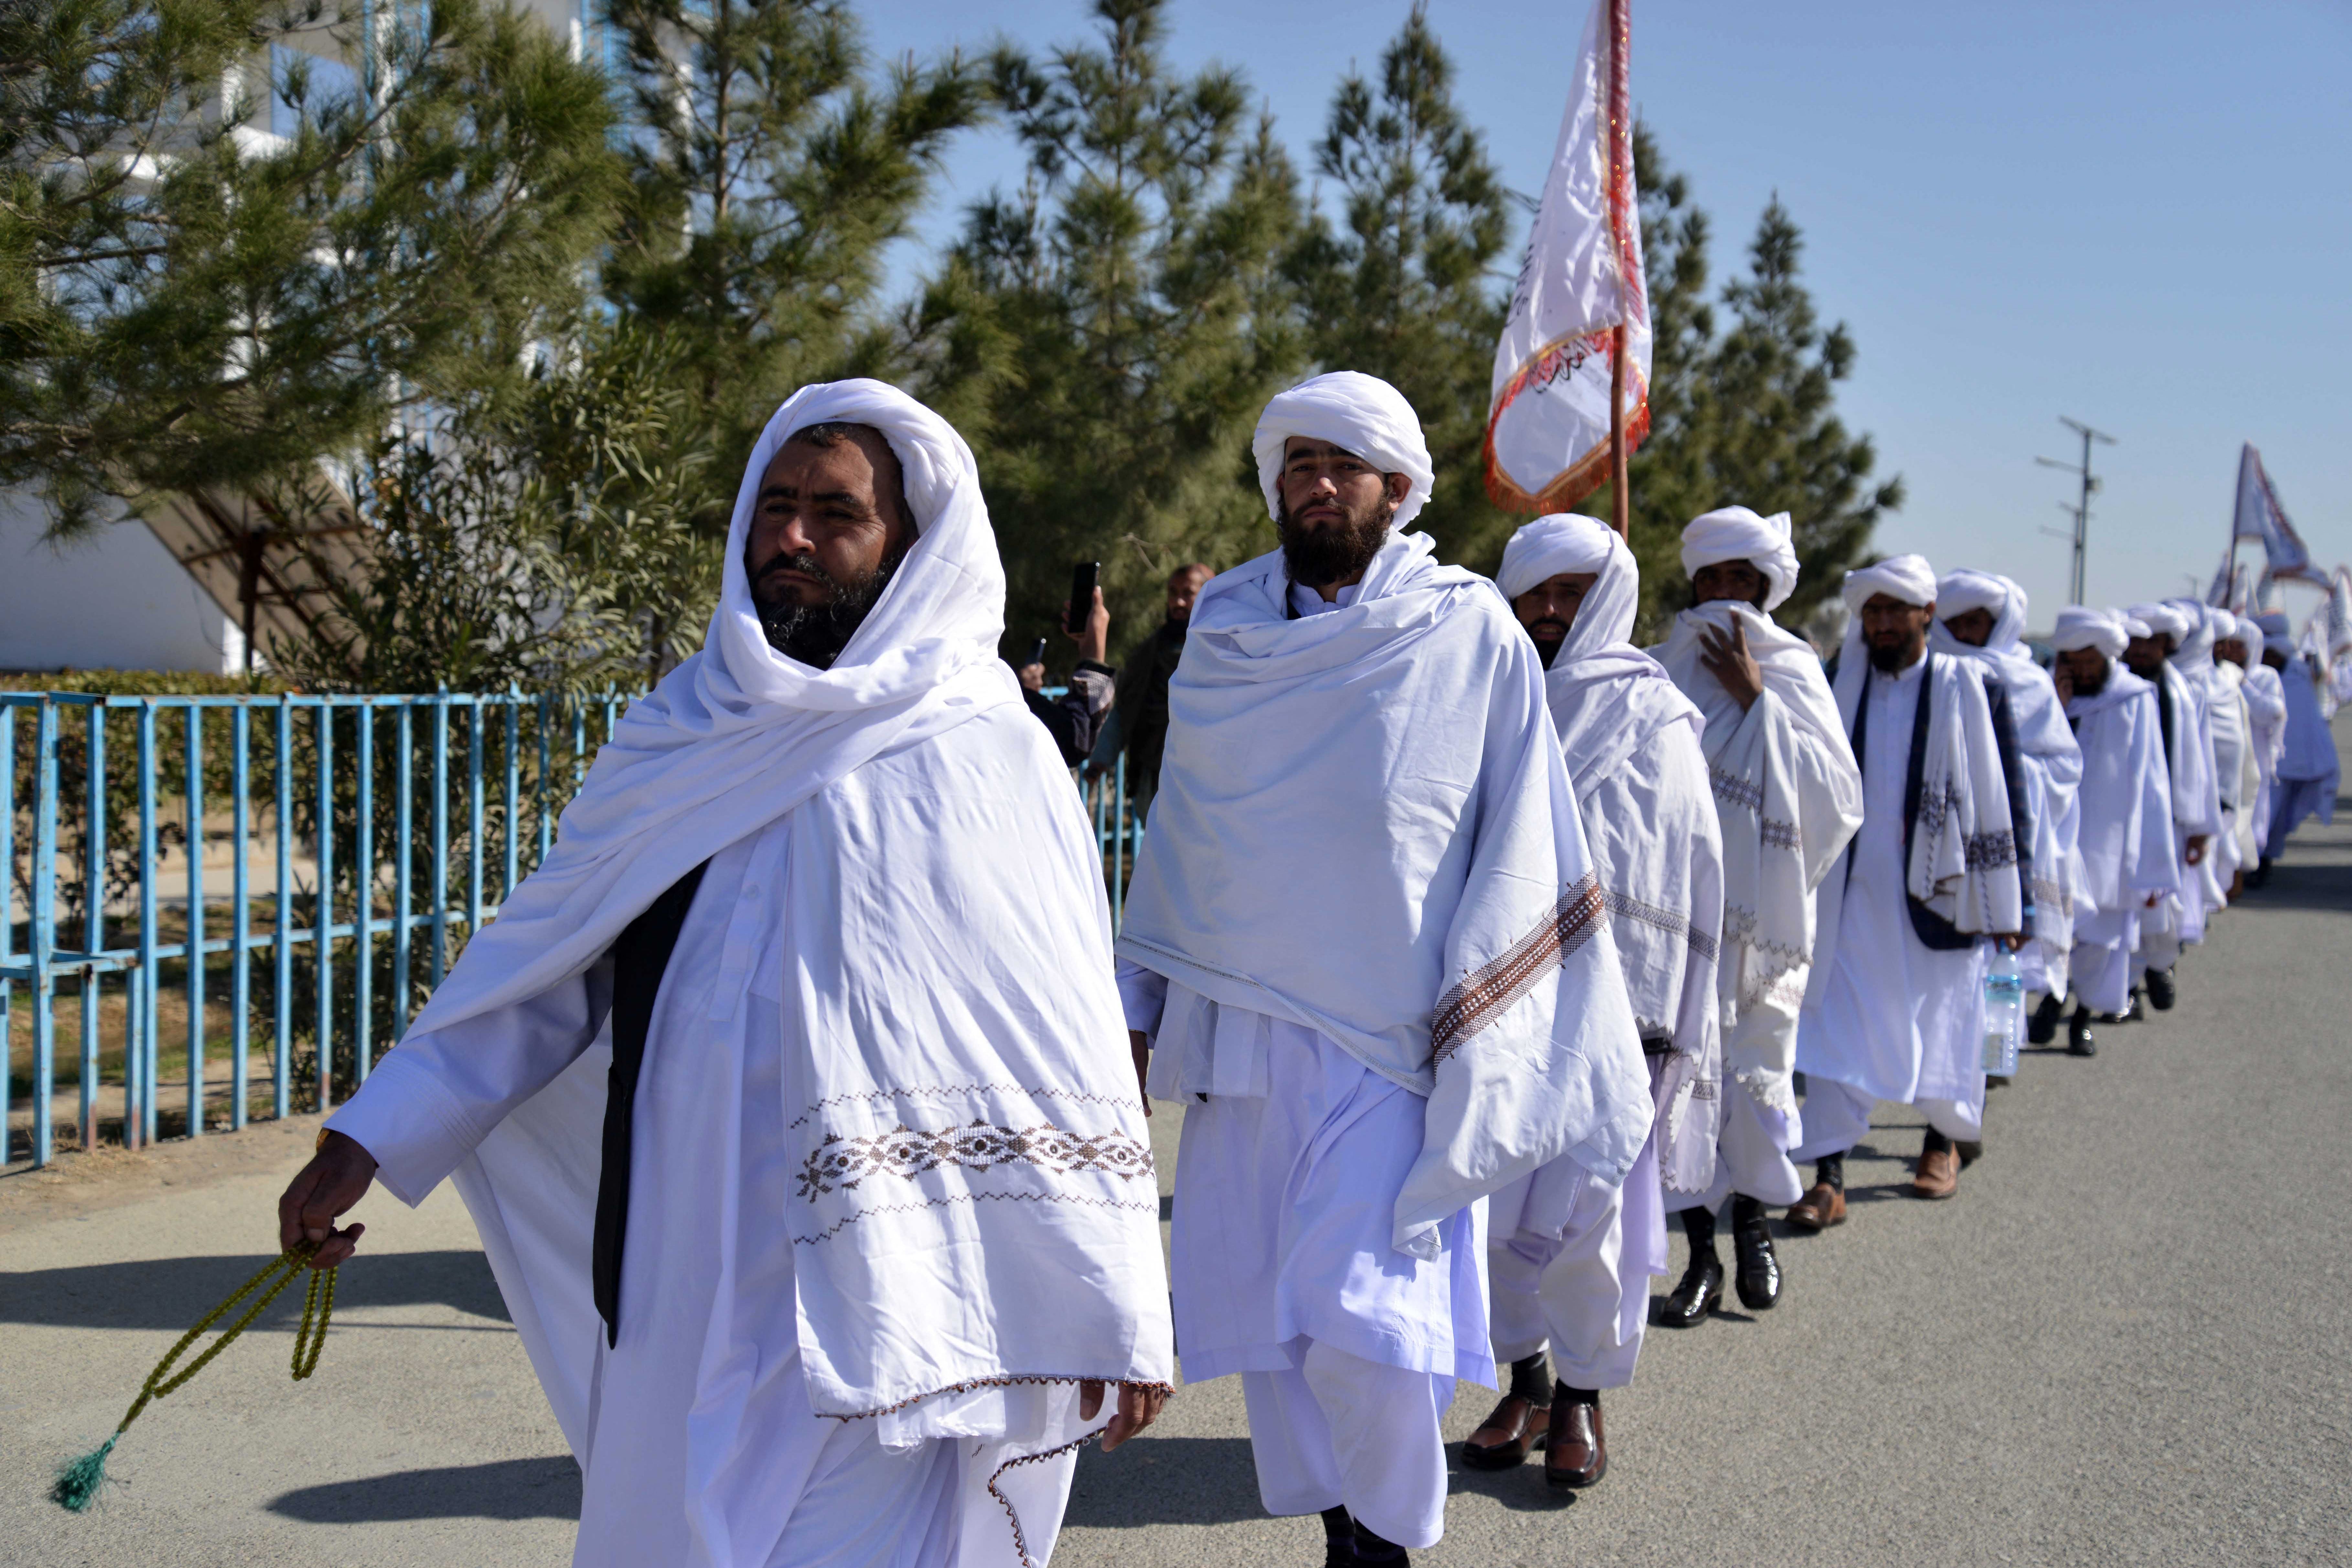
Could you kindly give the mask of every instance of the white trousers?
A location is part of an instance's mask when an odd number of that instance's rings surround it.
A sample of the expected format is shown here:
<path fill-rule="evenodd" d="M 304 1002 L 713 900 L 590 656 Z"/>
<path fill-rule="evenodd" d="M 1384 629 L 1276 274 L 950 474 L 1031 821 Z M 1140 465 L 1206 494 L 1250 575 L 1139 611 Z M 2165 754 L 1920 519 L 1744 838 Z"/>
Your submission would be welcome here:
<path fill-rule="evenodd" d="M 1623 1189 L 1587 1175 L 1564 1235 L 1558 1239 L 1520 1234 L 1488 1250 L 1492 1331 L 1496 1363 L 1516 1362 L 1549 1346 L 1557 1377 L 1570 1387 L 1597 1390 L 1626 1386 L 1633 1380 L 1646 1323 L 1651 1270 L 1643 1247 L 1629 1248 Z M 1635 1176 L 1655 1181 L 1654 1172 L 1636 1167 Z M 1648 1223 L 1662 1231 L 1662 1214 L 1653 1213 Z"/>
<path fill-rule="evenodd" d="M 1293 1369 L 1241 1373 L 1261 1495 L 1265 1510 L 1277 1516 L 1301 1515 L 1342 1505 L 1370 1531 L 1392 1542 L 1416 1550 L 1434 1545 L 1442 1536 L 1448 1481 L 1441 1421 L 1454 1396 L 1454 1379 L 1370 1362 L 1328 1345 L 1308 1341 Z"/>
<path fill-rule="evenodd" d="M 2073 986 L 2077 999 L 2095 1013 L 2121 1014 L 2128 1005 L 2130 989 L 2135 972 L 2134 959 L 2120 941 L 2109 943 L 2077 942 L 2072 952 Z"/>
<path fill-rule="evenodd" d="M 1847 1152 L 1867 1135 L 1877 1100 L 1868 1092 L 1847 1084 L 1809 1074 L 1802 1110 L 1806 1140 L 1792 1157 L 1801 1163 Z M 1955 1141 L 1973 1142 L 1982 1139 L 1982 1106 L 1963 1101 L 1923 1098 L 1913 1102 L 1936 1131 Z"/>

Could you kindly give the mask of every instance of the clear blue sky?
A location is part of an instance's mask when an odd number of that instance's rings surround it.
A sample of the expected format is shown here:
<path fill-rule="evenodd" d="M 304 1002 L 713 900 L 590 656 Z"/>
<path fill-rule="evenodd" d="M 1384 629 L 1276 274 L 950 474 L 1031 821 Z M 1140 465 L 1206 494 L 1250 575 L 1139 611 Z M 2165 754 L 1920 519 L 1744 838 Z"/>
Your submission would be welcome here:
<path fill-rule="evenodd" d="M 2285 508 L 2323 566 L 2352 554 L 2352 6 L 2340 0 L 1927 5 L 1838 0 L 1633 0 L 1632 68 L 1635 101 L 1715 223 L 1717 279 L 1734 268 L 1761 207 L 1776 191 L 1806 232 L 1808 281 L 1825 319 L 1847 321 L 1861 351 L 1840 410 L 1907 482 L 1908 504 L 1879 530 L 1876 549 L 2007 572 L 2026 584 L 2042 627 L 2066 596 L 2067 545 L 2041 531 L 2064 528 L 2073 479 L 2032 460 L 2076 455 L 2056 416 L 2072 414 L 2121 437 L 2099 453 L 2088 583 L 2094 604 L 2201 590 L 2224 545 L 2240 443 L 2260 446 Z M 1336 6 L 1298 0 L 1177 0 L 1172 54 L 1187 66 L 1215 59 L 1244 69 L 1301 163 L 1351 62 L 1371 70 L 1411 0 Z M 1459 67 L 1461 96 L 1510 184 L 1532 191 L 1558 133 L 1563 75 L 1586 16 L 1585 0 L 1432 0 L 1432 21 Z M 867 0 L 860 7 L 877 51 L 924 55 L 1005 37 L 1038 49 L 1087 34 L 1082 0 Z M 1020 176 L 1018 152 L 1000 129 L 965 136 L 924 227 L 932 239 L 952 231 L 964 202 Z M 2298 621 L 2316 596 L 2287 590 Z"/>

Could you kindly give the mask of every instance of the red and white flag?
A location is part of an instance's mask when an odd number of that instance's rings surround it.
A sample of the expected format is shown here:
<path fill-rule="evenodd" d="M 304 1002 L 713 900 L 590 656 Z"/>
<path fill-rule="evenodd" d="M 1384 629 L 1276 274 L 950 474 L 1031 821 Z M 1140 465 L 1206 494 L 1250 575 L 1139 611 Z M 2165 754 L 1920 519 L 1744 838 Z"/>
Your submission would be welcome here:
<path fill-rule="evenodd" d="M 1572 506 L 1610 479 L 1613 328 L 1626 327 L 1622 409 L 1629 453 L 1646 433 L 1652 331 L 1645 293 L 1633 153 L 1627 55 L 1629 0 L 1596 0 L 1577 58 L 1556 153 L 1543 187 L 1494 366 L 1485 457 L 1487 493 L 1505 510 L 1547 513 Z"/>

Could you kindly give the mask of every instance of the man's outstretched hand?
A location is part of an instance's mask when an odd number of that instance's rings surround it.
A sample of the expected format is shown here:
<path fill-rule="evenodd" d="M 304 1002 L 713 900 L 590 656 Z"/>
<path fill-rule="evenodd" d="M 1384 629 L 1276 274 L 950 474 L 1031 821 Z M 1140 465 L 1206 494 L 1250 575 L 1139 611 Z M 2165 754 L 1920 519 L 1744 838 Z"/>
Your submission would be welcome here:
<path fill-rule="evenodd" d="M 1118 1410 L 1109 1423 L 1102 1431 L 1101 1450 L 1111 1451 L 1151 1425 L 1162 1411 L 1167 1396 L 1166 1389 L 1122 1383 L 1119 1387 Z M 1080 1419 L 1091 1420 L 1099 1413 L 1106 1392 L 1103 1380 L 1081 1380 Z"/>
<path fill-rule="evenodd" d="M 319 1247 L 310 1262 L 313 1268 L 333 1268 L 353 1255 L 365 1226 L 358 1224 L 337 1229 L 333 1222 L 357 1204 L 372 1184 L 378 1163 L 359 1142 L 339 1132 L 328 1131 L 312 1160 L 298 1173 L 279 1200 L 280 1246 L 285 1250 L 309 1241 Z"/>

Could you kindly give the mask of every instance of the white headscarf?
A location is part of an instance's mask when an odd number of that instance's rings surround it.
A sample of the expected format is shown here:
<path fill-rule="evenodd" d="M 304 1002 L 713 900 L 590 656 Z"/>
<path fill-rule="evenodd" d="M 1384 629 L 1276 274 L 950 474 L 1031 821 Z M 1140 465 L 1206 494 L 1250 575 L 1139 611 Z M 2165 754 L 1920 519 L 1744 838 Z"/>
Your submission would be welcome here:
<path fill-rule="evenodd" d="M 2243 645 L 2246 652 L 2246 668 L 2249 673 L 2263 664 L 2263 656 L 2266 642 L 2265 635 L 2257 619 L 2250 616 L 2236 616 L 2235 620 L 2235 639 Z"/>
<path fill-rule="evenodd" d="M 2147 635 L 2171 637 L 2177 645 L 2186 640 L 2190 631 L 2190 616 L 2179 606 L 2168 602 L 2136 604 L 2129 608 L 2129 616 L 2144 624 L 2148 629 Z M 2197 621 L 2201 626 L 2201 615 Z"/>
<path fill-rule="evenodd" d="M 1639 575 L 1633 558 L 1612 528 L 1590 516 L 1550 513 L 1518 530 L 1507 546 L 1496 581 L 1507 599 L 1514 600 L 1551 577 L 1566 573 L 1594 573 L 1598 577 L 1579 605 L 1575 620 L 1546 674 L 1547 698 L 1573 774 L 1582 768 L 1612 768 L 1662 723 L 1685 720 L 1701 726 L 1696 709 L 1675 689 L 1660 664 L 1628 641 L 1639 602 Z"/>
<path fill-rule="evenodd" d="M 2129 639 L 2124 625 L 2114 614 L 2079 605 L 2069 605 L 2059 612 L 2051 644 L 2060 653 L 2095 647 L 2109 660 L 2120 658 Z"/>
<path fill-rule="evenodd" d="M 924 1427 L 950 1388 L 1034 1384 L 1077 1376 L 1164 1381 L 1166 1307 L 1152 1235 L 1148 1148 L 1109 974 L 1108 913 L 1090 835 L 997 649 L 1005 584 L 971 451 L 941 417 L 891 386 L 862 380 L 804 387 L 772 416 L 748 460 L 727 541 L 722 594 L 705 647 L 627 711 L 568 809 L 550 856 L 476 936 L 411 1029 L 414 1037 L 540 994 L 586 969 L 656 897 L 719 850 L 803 808 L 779 899 L 797 933 L 784 989 L 802 1037 L 786 1070 L 795 1169 L 845 1148 L 885 1145 L 913 1124 L 1015 1129 L 1071 1138 L 1108 1161 L 999 1161 L 974 1175 L 950 1159 L 872 1181 L 813 1182 L 756 1196 L 782 1209 L 794 1233 L 803 1365 L 814 1410 L 845 1417 L 904 1407 L 891 1429 L 929 1436 L 979 1432 L 977 1413 L 950 1400 L 940 1430 Z M 774 651 L 761 632 L 741 557 L 767 463 L 794 429 L 836 420 L 877 427 L 898 458 L 919 537 L 833 668 L 820 671 Z M 857 809 L 853 773 L 979 720 L 1000 730 L 978 752 L 1006 769 L 985 787 L 1020 801 L 986 844 L 946 836 L 919 857 L 929 886 L 910 893 L 823 814 Z M 560 1195 L 594 1199 L 593 1131 L 585 1139 L 585 1193 L 572 1193 L 546 1153 L 499 1144 L 494 1128 L 459 1183 L 503 1213 L 522 1185 L 522 1220 L 560 1211 Z M 1024 910 L 1054 934 L 1020 944 L 907 911 L 934 895 L 967 910 Z M 557 1346 L 541 1376 L 586 1387 L 586 1344 Z M 1055 1292 L 1034 1262 L 1083 1259 L 1088 1288 Z M 976 1258 L 1021 1260 L 987 1289 L 975 1289 Z M 843 935 L 879 926 L 906 938 L 888 949 Z M 553 1091 L 509 1115 L 519 1127 Z M 978 1204 L 977 1192 L 1031 1201 Z"/>
<path fill-rule="evenodd" d="M 1798 584 L 1799 563 L 1793 546 L 1790 516 L 1784 512 L 1763 518 L 1746 506 L 1734 505 L 1704 513 L 1686 526 L 1682 536 L 1681 562 L 1685 574 L 1694 575 L 1706 566 L 1744 559 L 1767 578 L 1768 591 L 1762 609 L 1769 614 L 1785 603 Z"/>
<path fill-rule="evenodd" d="M 2289 619 L 2282 610 L 2259 611 L 2253 617 L 2255 624 L 2262 631 L 2266 640 L 2284 644 L 2292 637 Z"/>
<path fill-rule="evenodd" d="M 1387 381 L 1357 372 L 1342 371 L 1317 375 L 1273 397 L 1261 416 L 1253 440 L 1253 450 L 1269 517 L 1279 521 L 1279 484 L 1286 439 L 1297 437 L 1330 442 L 1386 473 L 1404 473 L 1410 488 L 1391 520 L 1391 528 L 1402 531 L 1423 510 L 1431 493 L 1435 477 L 1420 421 L 1408 401 Z"/>
<path fill-rule="evenodd" d="M 1914 553 L 1895 556 L 1845 574 L 1840 592 L 1849 616 L 1839 658 L 1837 688 L 1850 733 L 1853 715 L 1847 699 L 1849 691 L 1858 692 L 1867 660 L 1861 609 L 1871 598 L 1882 594 L 1907 605 L 1921 606 L 1937 605 L 1937 577 L 1925 557 Z"/>

